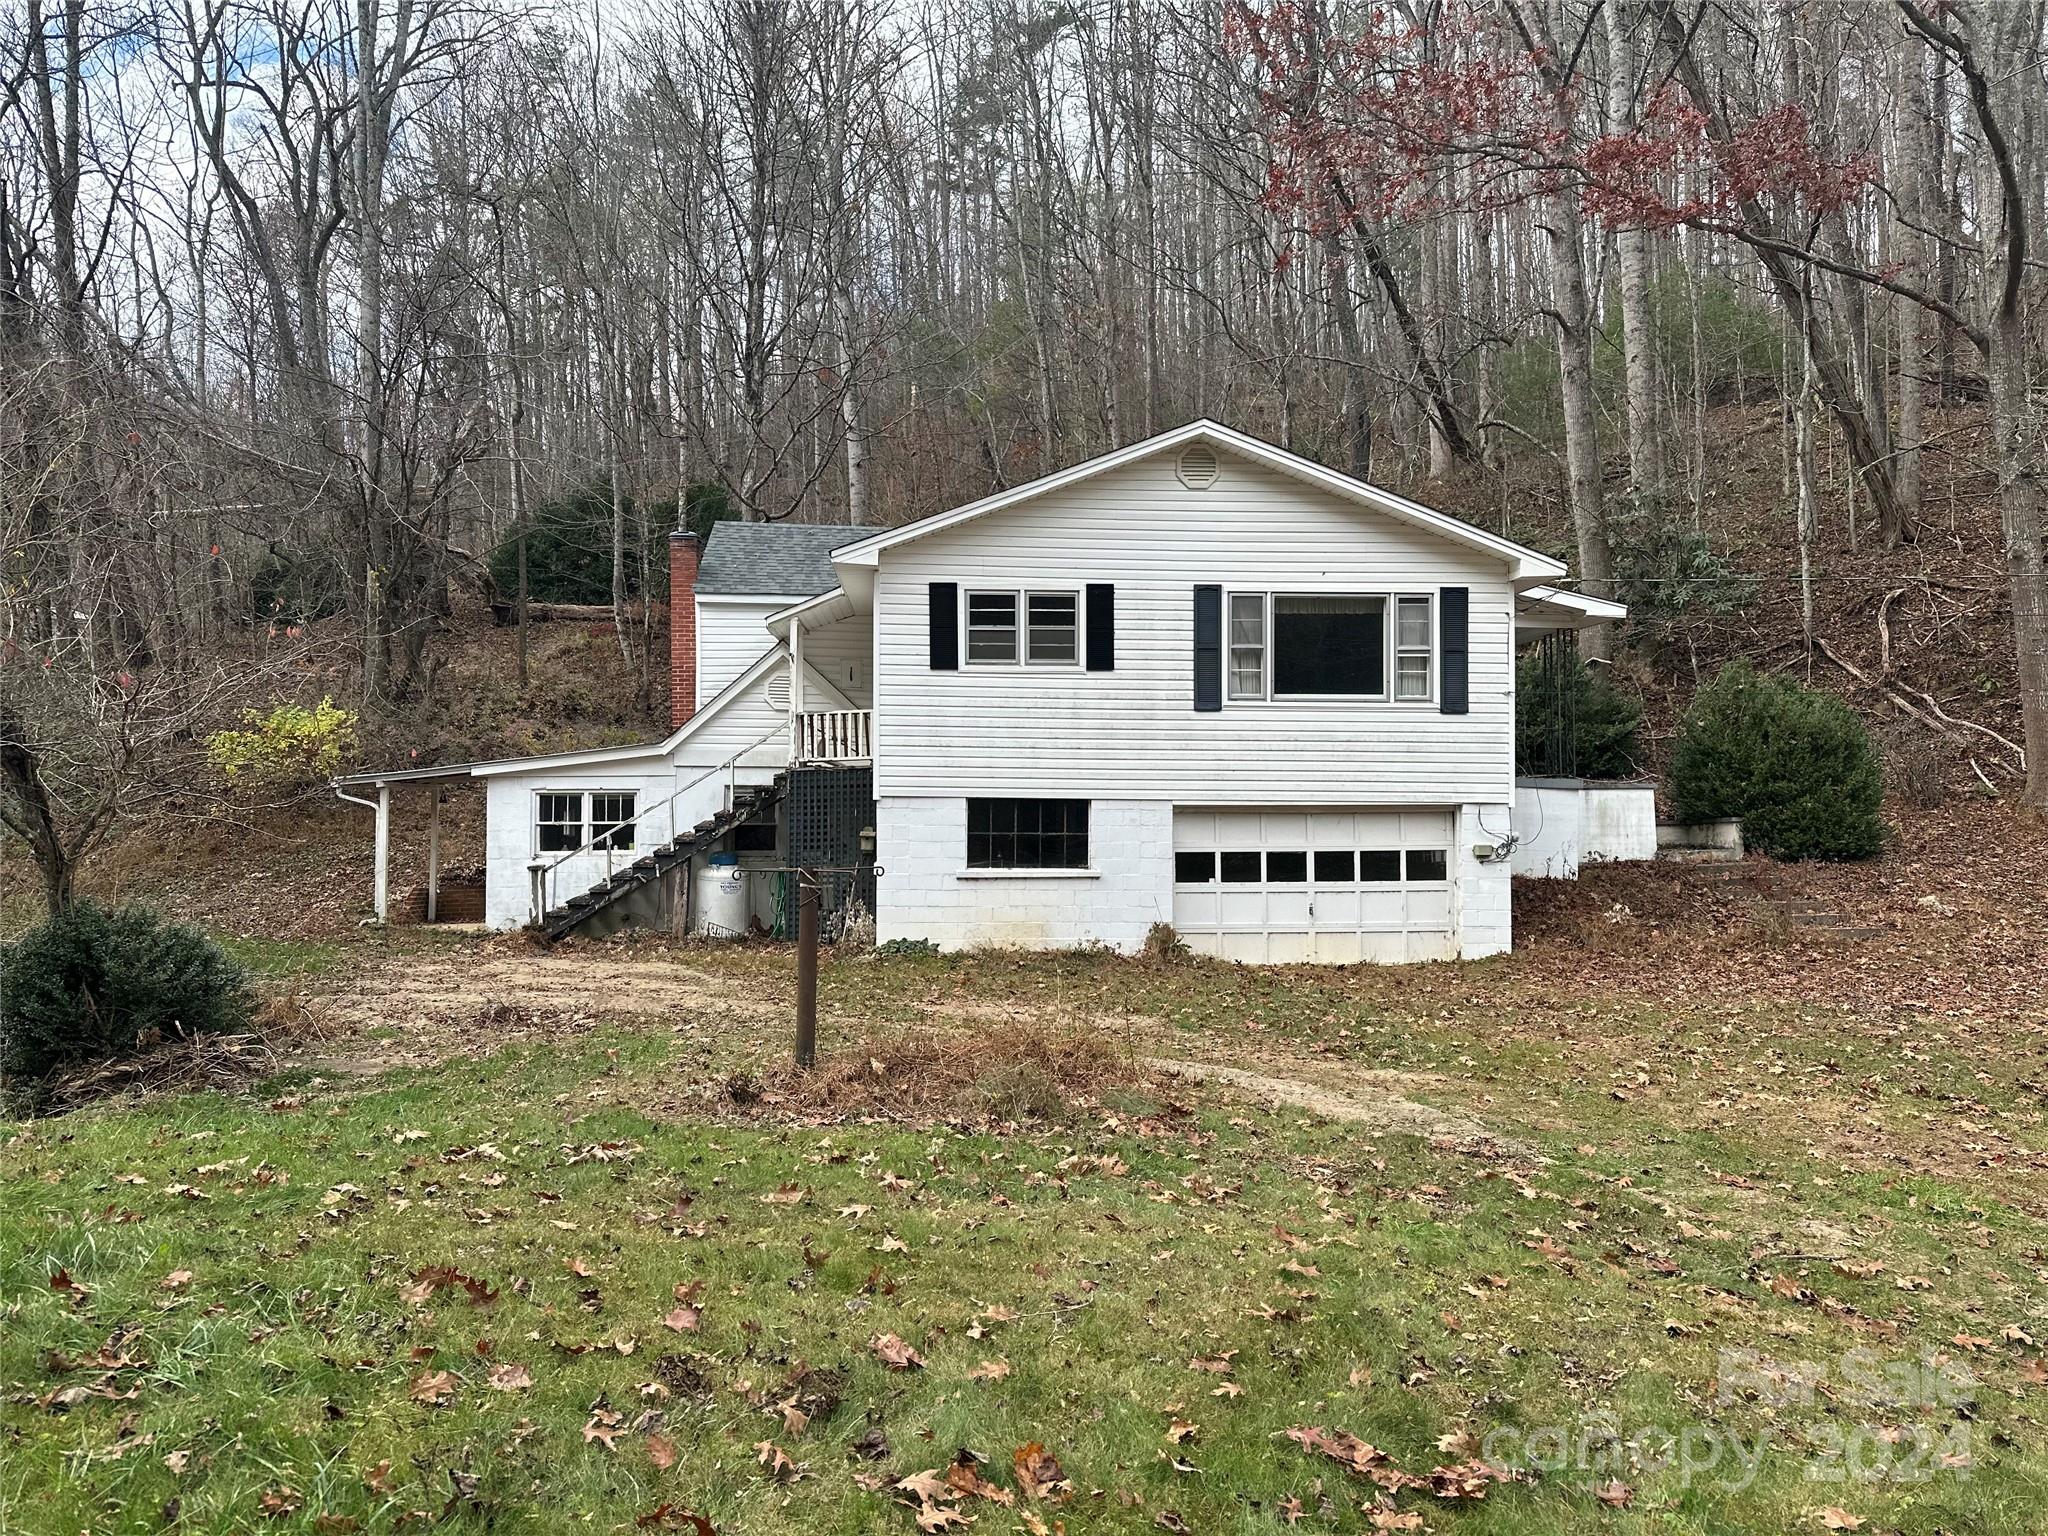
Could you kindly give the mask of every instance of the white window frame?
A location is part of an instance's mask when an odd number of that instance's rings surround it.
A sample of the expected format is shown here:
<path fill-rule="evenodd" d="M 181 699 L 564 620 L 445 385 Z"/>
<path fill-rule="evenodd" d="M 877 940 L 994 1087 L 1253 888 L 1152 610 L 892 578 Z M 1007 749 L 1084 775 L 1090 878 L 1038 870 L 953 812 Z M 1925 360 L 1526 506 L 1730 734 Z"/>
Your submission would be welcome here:
<path fill-rule="evenodd" d="M 638 819 L 638 791 L 630 789 L 598 789 L 585 792 L 584 809 L 585 842 L 596 839 L 598 822 L 595 802 L 598 797 L 625 797 L 630 803 L 630 811 L 626 817 L 609 823 L 615 833 L 620 829 L 625 829 L 627 834 L 625 842 L 614 840 L 605 845 L 611 852 L 630 852 L 636 850 Z"/>
<path fill-rule="evenodd" d="M 1020 658 L 1025 665 L 1045 667 L 1075 667 L 1080 665 L 1083 655 L 1083 604 L 1080 590 L 1058 587 L 1041 587 L 1020 592 Z M 1031 655 L 1033 635 L 1038 626 L 1033 623 L 1030 611 L 1032 600 L 1046 597 L 1064 598 L 1071 604 L 1073 617 L 1071 625 L 1050 624 L 1043 627 L 1049 632 L 1072 630 L 1072 655 L 1063 659 L 1037 659 Z"/>
<path fill-rule="evenodd" d="M 961 609 L 961 632 L 960 653 L 964 667 L 997 667 L 1017 665 L 1024 647 L 1024 613 L 1021 593 L 1015 589 L 987 588 L 974 588 L 963 591 Z M 973 610 L 975 598 L 1006 598 L 1011 602 L 1013 618 L 1010 628 L 1013 655 L 1007 659 L 975 658 L 972 653 L 972 641 L 977 627 L 973 621 Z"/>
<path fill-rule="evenodd" d="M 581 849 L 588 840 L 588 804 L 585 790 L 536 789 L 533 793 L 532 844 L 536 856 L 559 856 Z M 574 822 L 545 820 L 541 816 L 542 802 L 547 798 L 566 798 L 575 802 L 575 818 Z M 542 826 L 575 828 L 575 841 L 567 848 L 546 848 L 542 846 L 541 830 Z"/>
<path fill-rule="evenodd" d="M 1226 698 L 1242 702 L 1266 700 L 1270 693 L 1270 594 L 1262 592 L 1231 592 L 1226 594 L 1224 606 Z M 1258 606 L 1259 637 L 1255 645 L 1238 643 L 1234 637 L 1235 611 L 1240 598 L 1254 601 Z M 1236 655 L 1239 650 L 1250 651 L 1256 649 L 1259 657 L 1259 682 L 1256 692 L 1238 692 L 1236 685 Z"/>
<path fill-rule="evenodd" d="M 1435 593 L 1410 591 L 1393 594 L 1390 603 L 1389 685 L 1393 702 L 1405 704 L 1430 704 L 1435 702 L 1438 676 L 1436 623 L 1437 601 Z M 1400 642 L 1400 609 L 1402 605 L 1420 602 L 1424 613 L 1424 643 L 1420 646 L 1403 646 Z M 1420 695 L 1403 695 L 1400 690 L 1400 661 L 1405 656 L 1418 656 L 1423 658 L 1425 687 Z"/>
<path fill-rule="evenodd" d="M 1294 586 L 1276 586 L 1265 588 L 1225 589 L 1223 612 L 1223 679 L 1226 704 L 1393 704 L 1417 708 L 1435 705 L 1440 674 L 1439 639 L 1436 628 L 1437 592 L 1430 590 L 1406 590 L 1347 587 L 1323 589 Z M 1339 597 L 1382 600 L 1384 690 L 1368 694 L 1280 694 L 1273 689 L 1275 645 L 1271 607 L 1275 597 Z M 1427 655 L 1429 690 L 1426 697 L 1404 698 L 1398 696 L 1399 635 L 1398 608 L 1401 600 L 1424 600 L 1429 608 L 1427 648 L 1408 647 L 1406 653 Z M 1260 693 L 1241 693 L 1234 690 L 1233 652 L 1251 647 L 1234 645 L 1231 638 L 1231 614 L 1238 598 L 1258 599 L 1261 618 L 1261 662 Z"/>
<path fill-rule="evenodd" d="M 1081 588 L 1057 585 L 1040 585 L 1028 587 L 1004 587 L 982 586 L 962 590 L 960 652 L 963 666 L 981 668 L 1023 667 L 1080 670 L 1086 655 L 1086 617 Z M 1068 598 L 1073 602 L 1073 655 L 1066 659 L 1031 659 L 1031 598 L 1048 596 Z M 977 598 L 1006 597 L 1014 603 L 1014 655 L 1010 660 L 976 659 L 971 653 L 973 601 Z M 1065 625 L 1050 625 L 1043 628 L 1065 630 Z"/>

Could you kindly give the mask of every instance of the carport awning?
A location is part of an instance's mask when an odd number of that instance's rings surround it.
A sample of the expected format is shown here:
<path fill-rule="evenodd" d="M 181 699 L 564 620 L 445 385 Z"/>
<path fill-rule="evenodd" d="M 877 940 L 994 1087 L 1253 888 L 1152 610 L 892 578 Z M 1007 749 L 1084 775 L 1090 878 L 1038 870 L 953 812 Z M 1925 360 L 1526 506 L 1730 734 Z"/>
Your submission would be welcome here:
<path fill-rule="evenodd" d="M 1577 631 L 1626 618 L 1627 608 L 1621 604 L 1580 593 L 1539 586 L 1517 592 L 1515 599 L 1515 623 L 1518 637 L 1529 637 L 1561 630 Z"/>
<path fill-rule="evenodd" d="M 472 777 L 474 769 L 484 764 L 471 762 L 428 767 L 372 771 L 336 777 L 329 782 L 336 789 L 375 788 L 389 784 Z"/>

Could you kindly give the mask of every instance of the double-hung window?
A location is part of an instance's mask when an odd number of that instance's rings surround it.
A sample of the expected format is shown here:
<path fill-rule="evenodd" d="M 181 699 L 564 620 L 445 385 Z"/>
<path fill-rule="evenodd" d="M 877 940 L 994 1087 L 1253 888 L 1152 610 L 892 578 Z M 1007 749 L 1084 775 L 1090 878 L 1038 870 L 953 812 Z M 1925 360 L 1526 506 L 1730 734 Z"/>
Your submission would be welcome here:
<path fill-rule="evenodd" d="M 1266 648 L 1265 595 L 1261 593 L 1233 593 L 1230 599 L 1229 620 L 1229 696 L 1234 699 L 1263 699 L 1266 694 L 1265 678 Z"/>
<path fill-rule="evenodd" d="M 1072 590 L 1044 591 L 968 591 L 966 606 L 966 659 L 970 665 L 1077 665 L 1080 658 L 1080 625 L 1078 593 Z"/>
<path fill-rule="evenodd" d="M 967 600 L 967 659 L 970 664 L 1015 664 L 1019 655 L 1019 619 L 1017 594 L 1013 592 L 969 592 Z"/>
<path fill-rule="evenodd" d="M 1428 701 L 1432 692 L 1432 601 L 1427 595 L 1400 595 L 1395 600 L 1395 699 L 1406 701 Z"/>
<path fill-rule="evenodd" d="M 1233 700 L 1329 699 L 1427 701 L 1434 691 L 1433 599 L 1427 594 L 1239 592 L 1229 594 L 1227 615 L 1228 697 Z"/>
<path fill-rule="evenodd" d="M 1071 591 L 1030 592 L 1026 597 L 1027 619 L 1027 660 L 1032 663 L 1073 664 L 1078 658 L 1079 627 L 1077 594 Z"/>
<path fill-rule="evenodd" d="M 542 792 L 537 796 L 535 849 L 541 853 L 571 852 L 583 846 L 583 796 L 577 792 Z"/>
<path fill-rule="evenodd" d="M 635 848 L 635 794 L 631 792 L 593 792 L 589 798 L 591 839 L 599 847 L 626 851 Z"/>

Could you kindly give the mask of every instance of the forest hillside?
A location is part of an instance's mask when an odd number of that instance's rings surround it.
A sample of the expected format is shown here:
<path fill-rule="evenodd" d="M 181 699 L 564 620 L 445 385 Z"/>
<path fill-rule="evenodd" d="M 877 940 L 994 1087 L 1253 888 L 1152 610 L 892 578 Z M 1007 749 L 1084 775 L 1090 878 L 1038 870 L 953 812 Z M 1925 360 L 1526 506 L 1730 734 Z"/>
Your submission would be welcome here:
<path fill-rule="evenodd" d="M 1204 415 L 1561 555 L 1582 591 L 1625 601 L 1632 619 L 1587 644 L 1648 707 L 1645 768 L 1659 770 L 1687 699 L 1733 657 L 1843 695 L 1877 727 L 1896 804 L 1972 794 L 2048 812 L 2048 346 L 2048 60 L 2042 7 L 1967 0 L 1474 0 L 1363 7 L 1285 0 L 1069 0 L 1020 8 L 972 1 L 678 0 L 620 11 L 443 0 L 338 7 L 246 0 L 172 11 L 127 0 L 29 0 L 0 29 L 0 857 L 53 907 L 150 837 L 190 876 L 189 831 L 267 855 L 352 809 L 274 810 L 343 762 L 428 761 L 646 734 L 662 683 L 665 532 L 723 517 L 888 525 L 970 500 Z"/>

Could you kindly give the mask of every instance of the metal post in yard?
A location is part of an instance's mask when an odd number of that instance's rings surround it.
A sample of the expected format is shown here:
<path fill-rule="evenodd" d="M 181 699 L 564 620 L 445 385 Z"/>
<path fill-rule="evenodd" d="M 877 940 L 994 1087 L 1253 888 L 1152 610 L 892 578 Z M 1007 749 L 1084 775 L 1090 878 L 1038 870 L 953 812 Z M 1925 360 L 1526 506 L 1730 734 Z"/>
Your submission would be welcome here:
<path fill-rule="evenodd" d="M 376 920 L 380 925 L 387 922 L 389 897 L 389 858 L 391 789 L 388 781 L 378 784 L 378 796 L 376 808 L 376 843 L 374 865 L 374 907 Z"/>
<path fill-rule="evenodd" d="M 800 869 L 797 873 L 798 892 L 796 1037 L 795 1060 L 800 1069 L 809 1069 L 816 1064 L 816 1003 L 819 936 L 818 891 L 816 878 L 811 871 Z"/>
<path fill-rule="evenodd" d="M 432 924 L 438 921 L 438 885 L 439 881 L 442 790 L 437 785 L 433 791 L 430 828 L 426 922 Z"/>

